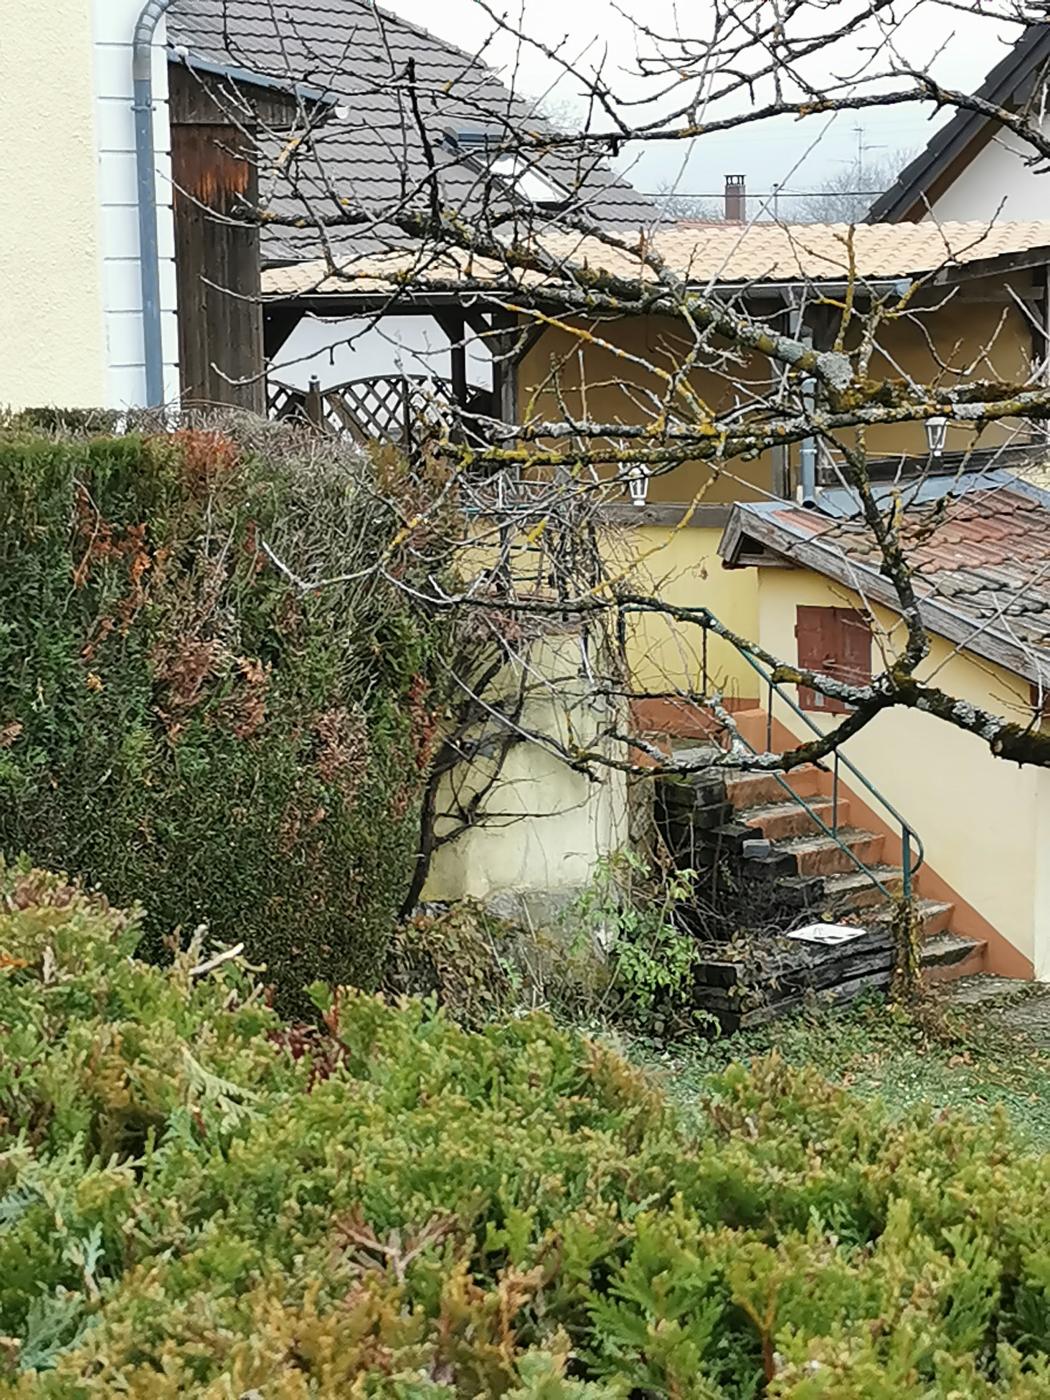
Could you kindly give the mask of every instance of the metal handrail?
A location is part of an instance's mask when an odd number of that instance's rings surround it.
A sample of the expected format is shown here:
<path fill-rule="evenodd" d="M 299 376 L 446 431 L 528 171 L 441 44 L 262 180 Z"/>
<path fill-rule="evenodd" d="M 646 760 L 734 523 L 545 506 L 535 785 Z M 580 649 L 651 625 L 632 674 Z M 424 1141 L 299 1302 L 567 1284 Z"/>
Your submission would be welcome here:
<path fill-rule="evenodd" d="M 848 771 L 900 828 L 902 852 L 903 897 L 910 900 L 913 879 L 925 860 L 924 846 L 917 832 L 893 805 L 848 758 L 836 749 L 834 755 L 832 806 L 832 827 L 828 827 L 801 795 L 796 793 L 781 772 L 772 771 L 772 775 L 797 804 L 802 806 L 823 831 L 834 839 L 839 846 L 889 899 L 889 892 L 870 868 L 839 838 L 837 817 L 840 764 Z M 713 630 L 733 647 L 768 686 L 767 716 L 767 751 L 772 751 L 773 695 L 777 694 L 811 732 L 820 737 L 825 737 L 822 730 L 775 679 L 771 671 L 744 645 L 732 635 L 708 608 L 698 610 L 713 627 L 705 626 L 703 636 L 703 686 L 706 693 L 708 687 L 707 642 L 708 631 Z M 759 752 L 749 741 L 738 735 L 753 754 Z M 913 845 L 918 857 L 912 862 Z"/>

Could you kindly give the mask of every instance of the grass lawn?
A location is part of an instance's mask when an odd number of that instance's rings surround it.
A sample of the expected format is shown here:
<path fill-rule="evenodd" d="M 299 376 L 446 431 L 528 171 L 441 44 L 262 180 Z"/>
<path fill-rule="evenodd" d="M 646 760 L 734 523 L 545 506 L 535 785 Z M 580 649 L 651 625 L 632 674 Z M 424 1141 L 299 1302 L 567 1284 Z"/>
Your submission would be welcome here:
<path fill-rule="evenodd" d="M 879 1097 L 894 1111 L 903 1112 L 923 1104 L 977 1116 L 1003 1112 L 1018 1132 L 1036 1147 L 1050 1149 L 1050 995 L 1033 990 L 1004 1005 L 938 1009 L 932 1014 L 911 1014 L 876 997 L 843 1009 L 817 1007 L 764 1028 L 715 1039 L 698 1039 L 668 1047 L 638 1039 L 626 1040 L 621 1047 L 634 1061 L 654 1070 L 671 1095 L 685 1107 L 703 1093 L 710 1078 L 733 1060 L 747 1061 L 775 1050 L 791 1063 L 812 1065 L 865 1099 Z"/>

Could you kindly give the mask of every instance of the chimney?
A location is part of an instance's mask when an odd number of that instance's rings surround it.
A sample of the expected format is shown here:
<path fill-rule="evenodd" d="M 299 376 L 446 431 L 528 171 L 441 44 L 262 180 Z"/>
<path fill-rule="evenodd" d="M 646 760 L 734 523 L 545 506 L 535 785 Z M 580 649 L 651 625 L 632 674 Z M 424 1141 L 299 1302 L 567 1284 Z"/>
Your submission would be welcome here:
<path fill-rule="evenodd" d="M 727 175 L 725 179 L 724 200 L 724 217 L 727 222 L 744 222 L 746 218 L 746 200 L 745 175 Z"/>

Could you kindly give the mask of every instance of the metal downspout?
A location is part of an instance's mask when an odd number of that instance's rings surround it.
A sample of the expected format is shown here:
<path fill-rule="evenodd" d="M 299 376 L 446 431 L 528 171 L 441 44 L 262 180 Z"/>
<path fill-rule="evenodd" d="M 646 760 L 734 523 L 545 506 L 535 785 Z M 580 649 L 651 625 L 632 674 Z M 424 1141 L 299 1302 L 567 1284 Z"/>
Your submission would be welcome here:
<path fill-rule="evenodd" d="M 147 0 L 134 29 L 132 62 L 140 274 L 144 355 L 147 407 L 161 407 L 164 402 L 164 368 L 161 323 L 160 290 L 152 77 L 152 47 L 156 27 L 173 0 Z"/>
<path fill-rule="evenodd" d="M 817 504 L 817 444 L 814 436 L 810 433 L 799 443 L 799 479 L 801 502 L 804 506 L 813 507 Z M 805 327 L 805 305 L 803 297 L 796 301 L 792 288 L 786 288 L 783 295 L 785 307 L 791 315 L 792 333 L 796 340 L 812 348 L 813 336 Z M 815 381 L 810 378 L 802 383 L 803 408 L 808 412 L 815 407 Z"/>
<path fill-rule="evenodd" d="M 817 445 L 815 436 L 809 434 L 800 442 L 800 472 L 801 502 L 804 507 L 814 507 L 817 502 Z M 813 379 L 807 379 L 802 386 L 804 409 L 810 414 L 815 406 L 815 387 Z M 805 336 L 804 342 L 811 345 L 813 337 Z"/>

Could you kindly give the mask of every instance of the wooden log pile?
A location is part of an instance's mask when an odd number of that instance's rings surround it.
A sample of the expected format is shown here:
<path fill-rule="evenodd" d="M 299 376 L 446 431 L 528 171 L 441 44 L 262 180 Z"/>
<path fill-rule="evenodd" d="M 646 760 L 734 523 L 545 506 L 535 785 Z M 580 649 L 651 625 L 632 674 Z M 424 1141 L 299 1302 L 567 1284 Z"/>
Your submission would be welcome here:
<path fill-rule="evenodd" d="M 815 995 L 834 1003 L 845 1003 L 864 993 L 887 988 L 892 980 L 895 954 L 892 930 L 888 926 L 864 930 L 859 937 L 828 946 L 773 934 L 742 947 L 706 949 L 695 967 L 694 1004 L 715 1016 L 726 1033 L 765 1023 L 800 1007 L 808 996 Z"/>

